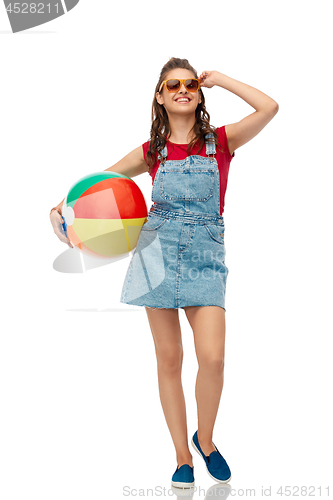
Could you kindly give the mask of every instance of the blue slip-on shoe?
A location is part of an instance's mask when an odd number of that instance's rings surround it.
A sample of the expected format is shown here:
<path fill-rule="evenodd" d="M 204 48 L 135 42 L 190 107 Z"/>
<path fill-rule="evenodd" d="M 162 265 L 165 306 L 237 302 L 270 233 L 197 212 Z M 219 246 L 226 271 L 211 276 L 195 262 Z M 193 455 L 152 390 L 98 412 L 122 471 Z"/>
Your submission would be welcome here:
<path fill-rule="evenodd" d="M 177 468 L 175 472 L 172 477 L 171 483 L 173 487 L 188 488 L 194 486 L 194 467 L 192 467 L 187 464 L 183 464 L 180 468 L 177 464 Z"/>
<path fill-rule="evenodd" d="M 225 460 L 221 454 L 217 449 L 214 443 L 213 444 L 217 450 L 212 452 L 209 456 L 205 456 L 199 444 L 197 434 L 197 430 L 192 438 L 191 443 L 193 447 L 197 452 L 205 461 L 207 471 L 211 478 L 220 483 L 227 483 L 231 478 L 231 472 L 228 465 Z"/>

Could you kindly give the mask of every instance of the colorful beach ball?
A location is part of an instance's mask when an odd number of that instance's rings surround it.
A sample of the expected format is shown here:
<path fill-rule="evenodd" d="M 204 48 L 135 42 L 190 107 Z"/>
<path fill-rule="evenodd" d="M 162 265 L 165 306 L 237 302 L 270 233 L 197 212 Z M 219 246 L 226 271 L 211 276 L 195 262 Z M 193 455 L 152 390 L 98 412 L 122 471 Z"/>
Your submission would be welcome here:
<path fill-rule="evenodd" d="M 142 192 L 133 180 L 125 175 L 113 172 L 98 172 L 84 177 L 72 186 L 63 204 L 62 212 L 67 228 L 67 235 L 72 244 L 77 247 L 85 253 L 93 256 L 110 258 L 127 253 L 136 247 L 142 226 L 147 219 L 148 212 L 146 203 Z"/>

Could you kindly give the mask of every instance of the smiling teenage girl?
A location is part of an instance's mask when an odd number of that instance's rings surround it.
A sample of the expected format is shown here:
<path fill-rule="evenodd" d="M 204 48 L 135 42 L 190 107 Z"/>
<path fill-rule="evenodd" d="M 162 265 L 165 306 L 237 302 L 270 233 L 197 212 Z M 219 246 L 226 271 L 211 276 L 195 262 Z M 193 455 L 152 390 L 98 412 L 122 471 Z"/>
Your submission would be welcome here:
<path fill-rule="evenodd" d="M 152 204 L 146 222 L 143 226 L 124 281 L 120 302 L 145 306 L 155 347 L 160 398 L 166 420 L 176 451 L 177 468 L 171 479 L 174 486 L 189 487 L 194 485 L 193 464 L 188 442 L 185 403 L 181 379 L 183 351 L 178 309 L 184 309 L 193 333 L 199 368 L 195 388 L 198 418 L 198 428 L 191 440 L 194 449 L 202 456 L 209 474 L 214 480 L 224 483 L 230 481 L 231 473 L 225 460 L 213 442 L 213 431 L 223 386 L 225 334 L 225 297 L 228 269 L 225 263 L 224 224 L 223 214 L 229 167 L 235 150 L 256 136 L 278 112 L 278 104 L 262 92 L 216 71 L 204 71 L 199 77 L 186 59 L 172 58 L 162 69 L 154 95 L 150 140 L 133 151 L 108 170 L 132 177 L 148 171 L 153 178 Z M 254 112 L 239 122 L 214 129 L 211 125 L 202 89 L 218 86 L 239 96 L 254 108 Z M 57 235 L 69 245 L 61 230 L 60 204 L 51 211 L 51 220 Z"/>

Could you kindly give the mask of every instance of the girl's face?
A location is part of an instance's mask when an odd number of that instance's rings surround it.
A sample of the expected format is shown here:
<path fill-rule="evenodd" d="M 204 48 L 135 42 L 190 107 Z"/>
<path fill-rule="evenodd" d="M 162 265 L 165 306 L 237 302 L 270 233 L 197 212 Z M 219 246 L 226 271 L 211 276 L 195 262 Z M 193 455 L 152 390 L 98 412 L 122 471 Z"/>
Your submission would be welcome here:
<path fill-rule="evenodd" d="M 180 114 L 185 115 L 194 113 L 199 103 L 201 103 L 201 95 L 200 91 L 194 92 L 189 92 L 183 83 L 178 91 L 174 93 L 168 92 L 164 83 L 160 93 L 156 94 L 157 102 L 165 107 L 167 114 Z M 177 68 L 172 70 L 166 75 L 165 80 L 170 79 L 182 79 L 195 78 L 195 75 L 189 70 L 181 68 Z"/>

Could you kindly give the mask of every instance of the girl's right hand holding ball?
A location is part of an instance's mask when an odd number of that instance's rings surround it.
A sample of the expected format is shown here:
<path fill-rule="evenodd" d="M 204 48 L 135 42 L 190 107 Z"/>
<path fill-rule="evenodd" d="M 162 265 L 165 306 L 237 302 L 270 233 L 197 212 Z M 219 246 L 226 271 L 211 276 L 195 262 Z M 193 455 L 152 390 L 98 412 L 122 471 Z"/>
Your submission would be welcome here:
<path fill-rule="evenodd" d="M 53 227 L 54 232 L 62 242 L 66 243 L 71 248 L 73 248 L 73 246 L 69 239 L 66 237 L 65 232 L 62 225 L 64 222 L 64 220 L 60 214 L 57 209 L 52 209 L 50 216 L 51 223 Z"/>

